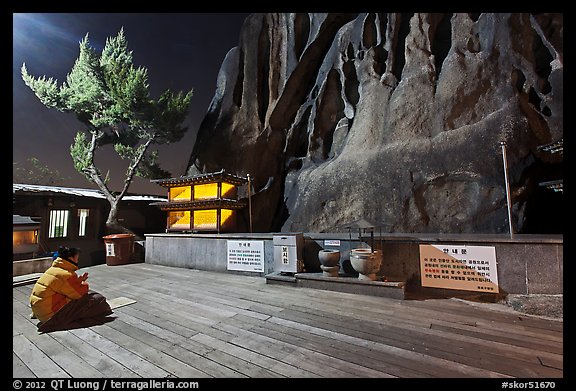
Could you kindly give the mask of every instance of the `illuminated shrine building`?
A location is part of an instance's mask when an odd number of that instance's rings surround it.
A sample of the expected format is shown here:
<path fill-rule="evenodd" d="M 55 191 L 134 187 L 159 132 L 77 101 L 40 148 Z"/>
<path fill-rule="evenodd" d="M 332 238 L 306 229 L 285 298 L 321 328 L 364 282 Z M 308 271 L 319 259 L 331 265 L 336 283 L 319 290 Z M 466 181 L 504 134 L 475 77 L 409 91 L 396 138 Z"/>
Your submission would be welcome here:
<path fill-rule="evenodd" d="M 246 207 L 246 202 L 238 199 L 238 187 L 246 183 L 247 179 L 227 173 L 223 170 L 220 172 L 166 179 L 151 180 L 161 186 L 168 188 L 168 202 L 157 202 L 152 204 L 167 212 L 167 232 L 186 231 L 225 232 L 232 232 L 236 230 L 238 210 Z"/>

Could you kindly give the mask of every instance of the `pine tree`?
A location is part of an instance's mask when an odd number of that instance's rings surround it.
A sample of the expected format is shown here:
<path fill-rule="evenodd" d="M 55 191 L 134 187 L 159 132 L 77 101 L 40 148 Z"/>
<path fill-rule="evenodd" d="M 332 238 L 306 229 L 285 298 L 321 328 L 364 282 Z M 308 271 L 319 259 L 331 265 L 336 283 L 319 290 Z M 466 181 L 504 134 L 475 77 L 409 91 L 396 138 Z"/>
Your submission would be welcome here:
<path fill-rule="evenodd" d="M 167 177 L 171 175 L 157 164 L 158 153 L 150 148 L 152 144 L 165 144 L 181 140 L 188 128 L 182 125 L 188 112 L 193 91 L 175 93 L 167 89 L 156 101 L 150 97 L 147 68 L 134 66 L 123 29 L 116 36 L 108 38 L 100 54 L 90 46 L 88 33 L 80 43 L 80 53 L 65 81 L 59 86 L 57 81 L 52 78 L 30 76 L 24 63 L 21 70 L 23 79 L 46 107 L 75 114 L 78 120 L 85 125 L 86 129 L 78 132 L 70 149 L 75 168 L 103 192 L 111 206 L 106 223 L 109 232 L 128 232 L 117 222 L 118 204 L 126 193 L 135 175 L 152 179 Z M 118 193 L 113 193 L 94 162 L 95 154 L 99 149 L 111 143 L 120 157 L 129 161 L 122 190 Z"/>
<path fill-rule="evenodd" d="M 71 179 L 68 177 L 63 177 L 57 169 L 51 169 L 48 165 L 44 164 L 36 157 L 31 157 L 27 159 L 25 164 L 18 162 L 13 162 L 13 183 L 29 184 L 34 185 L 63 185 L 65 181 Z"/>

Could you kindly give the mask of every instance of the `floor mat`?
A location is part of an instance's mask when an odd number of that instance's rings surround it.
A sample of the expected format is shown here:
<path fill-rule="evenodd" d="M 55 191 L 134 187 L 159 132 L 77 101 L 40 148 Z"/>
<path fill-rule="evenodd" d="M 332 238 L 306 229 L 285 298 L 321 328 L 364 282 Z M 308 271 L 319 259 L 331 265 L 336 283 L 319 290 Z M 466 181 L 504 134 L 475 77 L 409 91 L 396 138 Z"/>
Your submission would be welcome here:
<path fill-rule="evenodd" d="M 137 301 L 126 297 L 116 297 L 118 298 L 111 299 L 107 299 L 108 304 L 110 305 L 111 309 L 113 309 L 128 305 L 135 303 Z"/>

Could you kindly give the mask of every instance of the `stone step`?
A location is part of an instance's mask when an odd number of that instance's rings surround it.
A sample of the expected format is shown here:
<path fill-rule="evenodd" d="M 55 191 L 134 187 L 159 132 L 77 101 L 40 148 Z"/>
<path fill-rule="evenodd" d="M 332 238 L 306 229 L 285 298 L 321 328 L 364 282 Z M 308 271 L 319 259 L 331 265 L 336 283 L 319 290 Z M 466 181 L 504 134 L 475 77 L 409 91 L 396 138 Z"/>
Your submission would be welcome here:
<path fill-rule="evenodd" d="M 360 280 L 355 277 L 342 276 L 336 277 L 326 277 L 321 273 L 297 273 L 292 276 L 288 275 L 284 275 L 278 272 L 274 272 L 265 276 L 267 284 L 279 284 L 309 288 L 360 294 L 399 299 L 405 299 L 405 281 L 378 281 Z"/>
<path fill-rule="evenodd" d="M 13 277 L 13 287 L 31 284 L 34 284 L 40 277 L 44 273 L 30 273 L 32 274 L 28 274 L 16 276 Z"/>
<path fill-rule="evenodd" d="M 292 274 L 284 274 L 280 272 L 273 272 L 265 276 L 267 285 L 268 284 L 285 285 L 292 286 L 296 286 L 297 282 L 296 277 Z"/>

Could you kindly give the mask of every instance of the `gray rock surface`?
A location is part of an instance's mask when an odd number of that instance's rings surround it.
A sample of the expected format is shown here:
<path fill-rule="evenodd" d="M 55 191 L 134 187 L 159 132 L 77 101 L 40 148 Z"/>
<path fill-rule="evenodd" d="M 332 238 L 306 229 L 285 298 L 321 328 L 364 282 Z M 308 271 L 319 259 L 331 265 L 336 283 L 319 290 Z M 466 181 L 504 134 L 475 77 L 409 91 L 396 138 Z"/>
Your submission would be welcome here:
<path fill-rule="evenodd" d="M 563 295 L 552 295 L 534 294 L 532 295 L 508 295 L 505 302 L 508 306 L 519 312 L 528 314 L 548 317 L 558 319 L 563 319 Z"/>
<path fill-rule="evenodd" d="M 245 20 L 238 46 L 229 51 L 219 73 L 215 96 L 201 125 L 189 163 L 188 174 L 225 170 L 242 175 L 250 174 L 254 179 L 253 217 L 256 231 L 335 231 L 345 223 L 363 218 L 388 223 L 388 231 L 413 232 L 507 232 L 508 226 L 500 140 L 506 141 L 513 198 L 513 223 L 517 232 L 525 230 L 539 181 L 551 179 L 546 167 L 559 166 L 559 158 L 536 150 L 536 146 L 563 138 L 563 19 L 561 14 L 369 14 L 253 14 Z"/>

